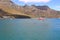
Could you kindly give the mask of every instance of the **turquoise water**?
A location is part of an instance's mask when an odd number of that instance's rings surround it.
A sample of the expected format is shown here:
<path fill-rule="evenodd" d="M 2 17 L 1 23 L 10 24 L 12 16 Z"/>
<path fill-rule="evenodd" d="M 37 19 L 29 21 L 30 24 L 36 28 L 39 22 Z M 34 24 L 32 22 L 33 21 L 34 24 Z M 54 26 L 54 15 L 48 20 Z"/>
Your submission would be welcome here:
<path fill-rule="evenodd" d="M 47 19 L 43 20 L 31 19 L 12 19 L 14 20 L 10 19 L 0 19 L 0 40 L 60 40 L 60 19 Z"/>

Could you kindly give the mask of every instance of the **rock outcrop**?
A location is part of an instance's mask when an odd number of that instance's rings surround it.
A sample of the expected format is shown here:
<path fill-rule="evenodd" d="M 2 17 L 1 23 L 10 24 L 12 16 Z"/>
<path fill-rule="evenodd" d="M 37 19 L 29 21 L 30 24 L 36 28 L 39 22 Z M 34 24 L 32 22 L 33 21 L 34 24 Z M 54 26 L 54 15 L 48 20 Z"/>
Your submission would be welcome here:
<path fill-rule="evenodd" d="M 10 0 L 0 0 L 0 17 L 3 18 L 29 18 L 31 17 L 27 15 L 22 12 L 21 6 L 19 6 L 15 4 Z"/>

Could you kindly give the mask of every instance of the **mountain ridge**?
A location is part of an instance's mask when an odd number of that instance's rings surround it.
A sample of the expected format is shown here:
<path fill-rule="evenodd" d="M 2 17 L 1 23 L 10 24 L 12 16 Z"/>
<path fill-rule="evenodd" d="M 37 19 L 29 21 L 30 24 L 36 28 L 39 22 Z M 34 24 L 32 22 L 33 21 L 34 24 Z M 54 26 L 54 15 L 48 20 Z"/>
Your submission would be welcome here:
<path fill-rule="evenodd" d="M 54 10 L 49 7 L 45 5 L 41 6 L 37 6 L 33 5 L 29 6 L 28 5 L 22 6 L 17 5 L 13 2 L 10 0 L 1 0 L 0 3 L 0 10 L 2 10 L 6 12 L 8 12 L 5 14 L 10 13 L 8 14 L 14 15 L 12 14 L 16 15 L 20 15 L 21 17 L 22 13 L 24 15 L 28 15 L 32 18 L 37 18 L 41 17 L 50 18 L 60 18 L 60 11 L 58 11 Z"/>

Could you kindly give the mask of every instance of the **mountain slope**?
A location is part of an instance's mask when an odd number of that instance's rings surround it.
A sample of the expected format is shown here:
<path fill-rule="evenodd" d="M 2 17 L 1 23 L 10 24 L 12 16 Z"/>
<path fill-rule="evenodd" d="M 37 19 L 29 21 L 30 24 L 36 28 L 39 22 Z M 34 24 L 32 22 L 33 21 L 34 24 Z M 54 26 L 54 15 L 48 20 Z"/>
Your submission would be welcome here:
<path fill-rule="evenodd" d="M 35 6 L 35 5 L 32 5 L 32 6 L 24 6 L 24 8 L 25 10 L 24 10 L 24 13 L 29 14 L 29 15 L 35 15 L 36 17 L 46 17 L 46 18 L 59 18 L 60 17 L 60 14 L 59 14 L 60 12 L 58 13 L 59 12 L 48 7 L 48 6 Z M 59 15 L 59 16 L 58 15 Z"/>
<path fill-rule="evenodd" d="M 6 0 L 1 0 L 0 3 L 0 10 L 2 10 L 7 13 L 3 13 L 6 14 L 16 15 L 20 16 L 18 15 L 22 16 L 21 15 L 25 17 L 26 16 L 30 16 L 28 15 L 23 13 L 22 10 L 20 10 L 21 7 L 15 4 L 11 1 L 9 0 L 10 1 Z M 0 14 L 1 14 L 1 13 L 0 12 Z"/>
<path fill-rule="evenodd" d="M 45 17 L 45 18 L 60 18 L 60 11 L 57 11 L 50 8 L 48 6 L 44 5 L 43 6 L 35 6 L 36 5 L 28 6 L 28 5 L 25 5 L 25 6 L 19 6 L 19 5 L 17 5 L 10 0 L 2 0 L 0 1 L 0 10 L 2 10 L 4 12 L 7 12 L 3 14 L 10 15 L 11 16 L 11 15 L 18 16 L 20 17 L 21 15 L 25 17 L 25 16 L 31 17 L 31 18 Z M 1 13 L 0 14 L 1 15 Z M 1 11 L 0 11 L 1 12 Z M 3 15 L 2 16 L 3 16 Z"/>

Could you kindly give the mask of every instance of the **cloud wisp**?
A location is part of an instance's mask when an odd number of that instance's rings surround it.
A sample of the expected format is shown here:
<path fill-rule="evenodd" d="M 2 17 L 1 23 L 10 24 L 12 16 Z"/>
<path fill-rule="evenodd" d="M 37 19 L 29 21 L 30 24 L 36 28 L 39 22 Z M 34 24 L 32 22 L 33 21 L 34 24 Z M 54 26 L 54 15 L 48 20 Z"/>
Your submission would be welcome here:
<path fill-rule="evenodd" d="M 56 6 L 56 8 L 60 8 L 60 6 Z"/>

